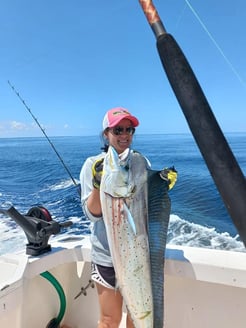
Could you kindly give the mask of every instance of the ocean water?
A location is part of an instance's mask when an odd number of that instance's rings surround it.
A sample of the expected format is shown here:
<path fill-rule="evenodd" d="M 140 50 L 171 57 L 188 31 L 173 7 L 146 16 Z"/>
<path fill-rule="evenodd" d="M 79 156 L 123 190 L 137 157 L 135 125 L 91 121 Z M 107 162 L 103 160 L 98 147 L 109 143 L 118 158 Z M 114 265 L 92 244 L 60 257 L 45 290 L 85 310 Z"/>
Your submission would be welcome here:
<path fill-rule="evenodd" d="M 168 235 L 168 243 L 172 244 L 241 251 L 246 251 L 228 214 L 191 134 L 139 135 L 134 136 L 133 148 L 143 153 L 152 162 L 152 168 L 157 170 L 174 165 L 178 172 L 178 180 L 170 195 L 172 202 L 172 207 Z M 12 204 L 21 214 L 26 214 L 31 207 L 41 205 L 48 209 L 53 219 L 62 222 L 68 220 L 74 221 L 70 228 L 60 231 L 64 234 L 90 234 L 90 223 L 85 217 L 81 208 L 78 190 L 46 138 L 0 138 L 0 208 L 8 209 Z M 100 152 L 101 143 L 99 135 L 88 137 L 58 137 L 50 138 L 53 144 L 75 181 L 79 184 L 79 175 L 82 164 L 87 157 Z M 0 254 L 17 251 L 25 247 L 27 241 L 24 233 L 20 227 L 10 218 L 0 214 Z M 235 156 L 245 175 L 246 171 L 246 133 L 225 135 Z"/>

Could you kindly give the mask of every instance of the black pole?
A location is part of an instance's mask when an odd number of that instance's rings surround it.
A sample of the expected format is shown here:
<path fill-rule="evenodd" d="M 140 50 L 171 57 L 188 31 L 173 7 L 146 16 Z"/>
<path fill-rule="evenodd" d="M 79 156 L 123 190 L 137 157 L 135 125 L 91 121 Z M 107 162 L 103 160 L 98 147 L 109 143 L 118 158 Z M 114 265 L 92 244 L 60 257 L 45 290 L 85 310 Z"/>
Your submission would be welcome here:
<path fill-rule="evenodd" d="M 195 140 L 199 148 L 220 194 L 227 210 L 232 219 L 245 246 L 246 246 L 246 180 L 225 138 L 194 73 L 178 44 L 172 36 L 166 32 L 154 6 L 150 1 L 140 1 L 146 16 L 157 39 L 157 48 L 163 66 L 171 86 L 180 105 Z"/>

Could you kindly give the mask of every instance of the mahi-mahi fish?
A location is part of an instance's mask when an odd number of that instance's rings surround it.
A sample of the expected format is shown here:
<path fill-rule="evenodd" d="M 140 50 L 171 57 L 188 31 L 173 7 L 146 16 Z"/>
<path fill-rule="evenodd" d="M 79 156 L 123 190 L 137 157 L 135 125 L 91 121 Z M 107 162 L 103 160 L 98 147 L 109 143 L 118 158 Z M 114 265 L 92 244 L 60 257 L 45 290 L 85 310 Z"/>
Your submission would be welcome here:
<path fill-rule="evenodd" d="M 157 171 L 150 170 L 146 159 L 140 153 L 126 149 L 122 154 L 118 155 L 114 148 L 110 146 L 104 160 L 104 166 L 100 190 L 102 209 L 112 259 L 116 274 L 117 286 L 120 290 L 129 313 L 136 328 L 162 328 L 164 320 L 163 307 L 164 309 L 163 298 L 164 256 L 168 223 L 170 211 L 170 204 L 167 192 L 167 184 L 160 177 Z"/>

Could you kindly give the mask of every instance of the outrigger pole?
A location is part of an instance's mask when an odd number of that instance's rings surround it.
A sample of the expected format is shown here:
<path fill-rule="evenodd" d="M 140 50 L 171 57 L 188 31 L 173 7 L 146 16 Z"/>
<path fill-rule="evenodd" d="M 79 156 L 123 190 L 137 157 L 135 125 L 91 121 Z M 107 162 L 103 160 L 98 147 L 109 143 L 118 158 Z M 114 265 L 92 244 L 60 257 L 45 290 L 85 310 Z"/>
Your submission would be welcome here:
<path fill-rule="evenodd" d="M 8 83 L 9 84 L 13 91 L 17 96 L 31 115 L 34 120 L 48 141 L 54 151 L 61 162 L 63 166 L 67 172 L 75 186 L 78 187 L 78 185 L 74 179 L 70 171 L 64 162 L 62 158 L 56 149 L 54 145 L 37 119 L 33 114 L 31 110 L 27 105 L 24 100 L 16 90 L 9 80 Z"/>
<path fill-rule="evenodd" d="M 198 81 L 182 51 L 172 35 L 167 33 L 159 16 L 151 0 L 139 0 L 145 15 L 157 39 L 157 48 L 164 69 L 171 86 L 179 103 L 195 140 L 205 161 L 217 188 L 222 198 L 226 208 L 233 221 L 244 244 L 246 247 L 246 180 L 220 128 Z"/>

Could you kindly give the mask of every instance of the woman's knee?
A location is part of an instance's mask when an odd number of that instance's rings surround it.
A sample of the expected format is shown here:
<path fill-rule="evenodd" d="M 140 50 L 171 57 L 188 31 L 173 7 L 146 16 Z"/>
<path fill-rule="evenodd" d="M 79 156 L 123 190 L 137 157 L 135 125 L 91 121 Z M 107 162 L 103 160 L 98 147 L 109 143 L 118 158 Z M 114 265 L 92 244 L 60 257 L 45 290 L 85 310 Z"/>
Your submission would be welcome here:
<path fill-rule="evenodd" d="M 98 328 L 99 327 L 102 328 L 118 328 L 120 326 L 121 320 L 121 315 L 101 315 L 101 316 Z"/>

